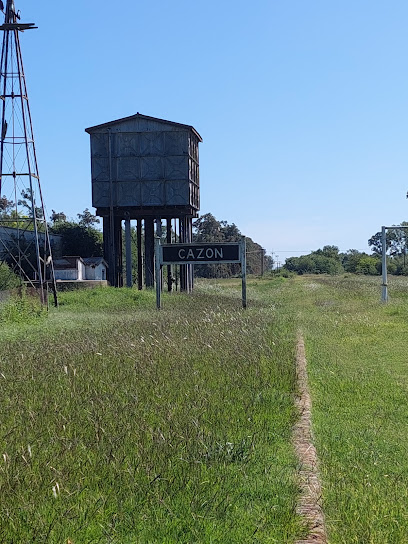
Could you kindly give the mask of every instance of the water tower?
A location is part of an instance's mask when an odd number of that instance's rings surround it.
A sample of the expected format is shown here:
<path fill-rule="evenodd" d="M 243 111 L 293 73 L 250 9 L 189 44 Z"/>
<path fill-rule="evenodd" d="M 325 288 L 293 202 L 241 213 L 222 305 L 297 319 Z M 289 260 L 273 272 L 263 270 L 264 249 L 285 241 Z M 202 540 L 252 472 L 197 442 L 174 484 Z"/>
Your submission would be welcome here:
<path fill-rule="evenodd" d="M 132 281 L 128 271 L 132 268 L 130 250 L 131 235 L 130 220 L 137 220 L 137 249 L 138 287 L 142 289 L 144 268 L 144 283 L 148 288 L 154 285 L 154 243 L 156 222 L 156 234 L 161 235 L 162 221 L 166 221 L 167 242 L 192 242 L 192 221 L 197 215 L 200 207 L 199 188 L 199 156 L 198 145 L 202 140 L 197 131 L 191 126 L 138 114 L 85 129 L 91 140 L 92 203 L 97 215 L 103 217 L 104 256 L 109 266 L 108 278 L 111 285 L 123 286 L 122 221 L 125 221 L 127 268 L 127 286 Z M 191 265 L 180 266 L 180 288 L 188 291 L 192 288 L 193 278 Z M 142 249 L 142 232 L 144 236 L 144 253 Z M 168 269 L 169 283 L 171 287 L 170 273 Z"/>

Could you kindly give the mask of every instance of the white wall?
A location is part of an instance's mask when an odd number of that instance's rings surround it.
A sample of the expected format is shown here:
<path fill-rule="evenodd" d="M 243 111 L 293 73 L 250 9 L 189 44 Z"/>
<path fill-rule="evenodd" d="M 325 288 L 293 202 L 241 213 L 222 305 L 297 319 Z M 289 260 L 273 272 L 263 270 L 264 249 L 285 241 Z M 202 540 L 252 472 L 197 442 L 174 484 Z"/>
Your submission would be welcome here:
<path fill-rule="evenodd" d="M 90 266 L 86 266 L 86 274 L 85 278 L 88 280 L 106 280 L 106 266 L 102 263 L 100 263 L 100 264 L 94 267 Z"/>
<path fill-rule="evenodd" d="M 58 280 L 65 280 L 74 281 L 78 279 L 78 271 L 75 269 L 68 269 L 60 270 L 56 269 L 55 272 L 55 279 Z"/>

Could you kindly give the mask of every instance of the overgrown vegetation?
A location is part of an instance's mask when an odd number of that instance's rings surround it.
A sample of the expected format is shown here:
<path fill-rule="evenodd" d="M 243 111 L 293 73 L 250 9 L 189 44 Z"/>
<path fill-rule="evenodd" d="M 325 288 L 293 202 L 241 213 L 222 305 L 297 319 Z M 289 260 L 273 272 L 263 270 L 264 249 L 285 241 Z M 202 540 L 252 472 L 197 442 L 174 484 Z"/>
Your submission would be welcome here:
<path fill-rule="evenodd" d="M 42 318 L 46 316 L 46 308 L 42 305 L 38 296 L 29 293 L 23 287 L 18 290 L 12 291 L 6 300 L 0 303 L 0 321 L 3 326 L 9 324 L 15 324 L 19 323 L 24 324 L 37 323 L 39 318 Z"/>
<path fill-rule="evenodd" d="M 226 289 L 210 281 L 197 288 L 194 295 L 165 295 L 163 312 L 154 311 L 154 293 L 112 289 L 61 293 L 61 309 L 51 312 L 46 323 L 3 328 L 0 353 L 1 407 L 0 442 L 0 542 L 96 543 L 141 544 L 241 543 L 292 542 L 303 533 L 294 509 L 297 495 L 296 466 L 291 445 L 291 428 L 295 418 L 293 396 L 295 384 L 294 357 L 295 324 L 290 312 L 276 312 L 272 303 L 283 280 L 279 278 L 268 284 L 276 289 L 262 292 L 250 291 L 253 303 L 247 313 L 240 309 L 239 281 L 232 281 Z"/>
<path fill-rule="evenodd" d="M 103 252 L 103 238 L 102 233 L 94 226 L 99 223 L 99 219 L 86 208 L 82 214 L 77 214 L 78 221 L 68 220 L 64 213 L 52 211 L 50 226 L 51 233 L 62 237 L 62 241 L 61 256 L 78 256 L 83 257 L 102 256 Z"/>
<path fill-rule="evenodd" d="M 21 284 L 20 278 L 16 275 L 10 267 L 4 262 L 0 262 L 0 292 L 16 288 Z"/>

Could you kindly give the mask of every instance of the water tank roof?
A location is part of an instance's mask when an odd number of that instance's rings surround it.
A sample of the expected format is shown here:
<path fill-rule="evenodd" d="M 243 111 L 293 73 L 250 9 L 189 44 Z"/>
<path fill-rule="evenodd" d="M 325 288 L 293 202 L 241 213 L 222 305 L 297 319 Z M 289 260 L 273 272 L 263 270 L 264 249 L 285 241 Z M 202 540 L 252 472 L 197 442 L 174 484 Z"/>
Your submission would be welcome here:
<path fill-rule="evenodd" d="M 166 124 L 185 129 L 190 130 L 197 136 L 200 142 L 202 142 L 202 139 L 199 133 L 195 130 L 193 126 L 174 122 L 153 117 L 137 113 L 137 114 L 105 123 L 84 129 L 86 130 L 84 131 L 90 134 L 95 131 L 99 131 L 99 130 L 104 128 L 108 128 L 114 125 L 133 120 L 138 119 L 142 119 L 153 122 Z"/>

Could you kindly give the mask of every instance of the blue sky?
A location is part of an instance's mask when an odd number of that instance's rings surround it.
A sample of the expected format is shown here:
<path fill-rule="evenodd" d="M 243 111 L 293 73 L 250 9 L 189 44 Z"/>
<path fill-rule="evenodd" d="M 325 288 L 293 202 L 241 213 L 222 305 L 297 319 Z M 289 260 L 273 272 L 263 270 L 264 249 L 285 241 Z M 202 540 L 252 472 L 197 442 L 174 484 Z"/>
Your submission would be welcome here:
<path fill-rule="evenodd" d="M 89 138 L 84 128 L 137 113 L 193 125 L 203 138 L 200 148 L 201 212 L 238 224 L 241 231 L 284 259 L 331 243 L 343 249 L 367 249 L 367 239 L 385 224 L 395 224 L 408 219 L 408 135 L 407 99 L 408 95 L 407 44 L 408 2 L 400 0 L 389 2 L 378 1 L 276 0 L 199 2 L 152 0 L 148 2 L 89 0 L 72 4 L 15 0 L 24 22 L 35 22 L 40 29 L 24 33 L 21 38 L 43 192 L 48 211 L 63 211 L 73 217 L 91 204 Z"/>

